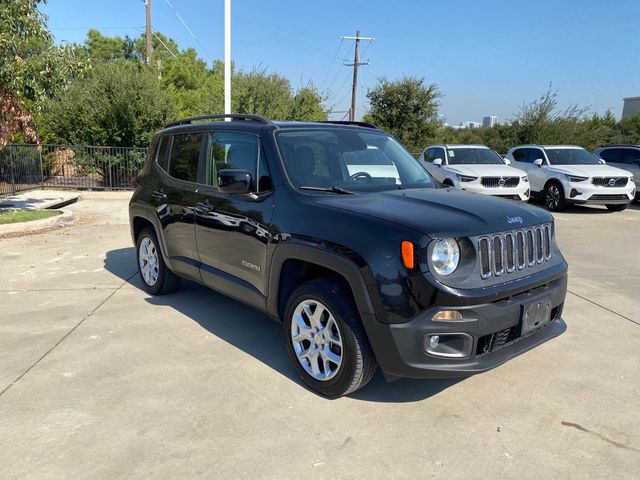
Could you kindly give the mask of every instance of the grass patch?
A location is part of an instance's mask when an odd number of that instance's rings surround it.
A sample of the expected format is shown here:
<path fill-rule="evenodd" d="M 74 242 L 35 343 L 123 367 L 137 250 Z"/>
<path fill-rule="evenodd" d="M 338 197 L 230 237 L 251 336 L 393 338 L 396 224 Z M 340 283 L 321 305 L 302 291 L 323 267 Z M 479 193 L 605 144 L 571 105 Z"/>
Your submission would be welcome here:
<path fill-rule="evenodd" d="M 0 212 L 0 224 L 9 224 L 43 219 L 55 216 L 61 214 L 62 212 L 58 210 L 5 210 Z"/>

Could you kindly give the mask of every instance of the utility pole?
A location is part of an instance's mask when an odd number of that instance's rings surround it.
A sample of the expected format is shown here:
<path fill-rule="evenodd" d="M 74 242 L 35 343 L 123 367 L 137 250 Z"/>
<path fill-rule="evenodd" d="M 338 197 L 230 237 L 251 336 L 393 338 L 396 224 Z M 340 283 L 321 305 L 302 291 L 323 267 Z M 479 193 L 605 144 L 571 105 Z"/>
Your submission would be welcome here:
<path fill-rule="evenodd" d="M 146 10 L 146 64 L 149 65 L 151 60 L 152 43 L 151 42 L 152 31 L 151 18 L 151 0 L 145 0 Z"/>
<path fill-rule="evenodd" d="M 358 67 L 362 65 L 369 65 L 369 61 L 363 62 L 359 62 L 359 47 L 361 39 L 371 41 L 376 40 L 372 37 L 360 37 L 360 31 L 357 31 L 355 37 L 343 36 L 342 39 L 355 40 L 354 60 L 352 64 L 344 64 L 347 66 L 353 66 L 353 81 L 352 86 L 351 107 L 349 111 L 349 121 L 351 122 L 355 121 L 356 103 L 357 87 L 358 71 Z"/>

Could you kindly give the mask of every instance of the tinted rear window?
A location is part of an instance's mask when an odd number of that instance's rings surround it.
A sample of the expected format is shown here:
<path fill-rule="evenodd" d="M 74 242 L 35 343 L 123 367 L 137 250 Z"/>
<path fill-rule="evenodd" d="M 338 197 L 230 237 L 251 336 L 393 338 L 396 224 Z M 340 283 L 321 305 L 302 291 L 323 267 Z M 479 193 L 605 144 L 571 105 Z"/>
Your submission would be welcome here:
<path fill-rule="evenodd" d="M 171 138 L 168 136 L 163 136 L 160 140 L 158 151 L 157 162 L 160 167 L 165 171 L 168 171 L 169 151 L 170 142 Z"/>
<path fill-rule="evenodd" d="M 169 165 L 169 174 L 175 178 L 196 183 L 197 177 L 198 163 L 203 133 L 187 133 L 174 135 L 171 149 Z"/>

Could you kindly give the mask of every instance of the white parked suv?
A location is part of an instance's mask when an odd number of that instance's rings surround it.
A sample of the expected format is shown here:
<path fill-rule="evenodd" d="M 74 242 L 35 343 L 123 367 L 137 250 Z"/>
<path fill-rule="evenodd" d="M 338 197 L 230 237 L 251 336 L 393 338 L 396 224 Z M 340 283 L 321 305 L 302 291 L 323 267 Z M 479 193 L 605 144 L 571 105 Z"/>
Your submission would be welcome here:
<path fill-rule="evenodd" d="M 585 204 L 604 204 L 609 210 L 618 211 L 625 210 L 635 195 L 635 186 L 632 175 L 627 171 L 609 166 L 592 154 L 579 146 L 563 145 L 522 145 L 509 150 L 506 158 L 515 166 L 527 172 L 530 181 L 532 196 L 539 196 L 543 198 L 548 209 L 554 211 L 561 211 L 568 203 Z"/>
<path fill-rule="evenodd" d="M 530 189 L 527 174 L 523 171 L 509 166 L 507 162 L 485 145 L 433 145 L 425 149 L 418 158 L 420 162 L 432 176 L 445 185 L 472 192 L 492 195 L 517 200 L 525 201 L 529 199 Z"/>

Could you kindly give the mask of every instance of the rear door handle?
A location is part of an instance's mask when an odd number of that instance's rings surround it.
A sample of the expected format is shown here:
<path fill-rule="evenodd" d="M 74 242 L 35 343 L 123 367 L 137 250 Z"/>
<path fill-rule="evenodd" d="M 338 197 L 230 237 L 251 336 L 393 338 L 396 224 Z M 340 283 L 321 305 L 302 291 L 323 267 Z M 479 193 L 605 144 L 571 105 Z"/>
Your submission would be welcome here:
<path fill-rule="evenodd" d="M 152 197 L 158 199 L 162 200 L 166 199 L 166 195 L 164 192 L 160 191 L 153 191 L 152 193 Z"/>

